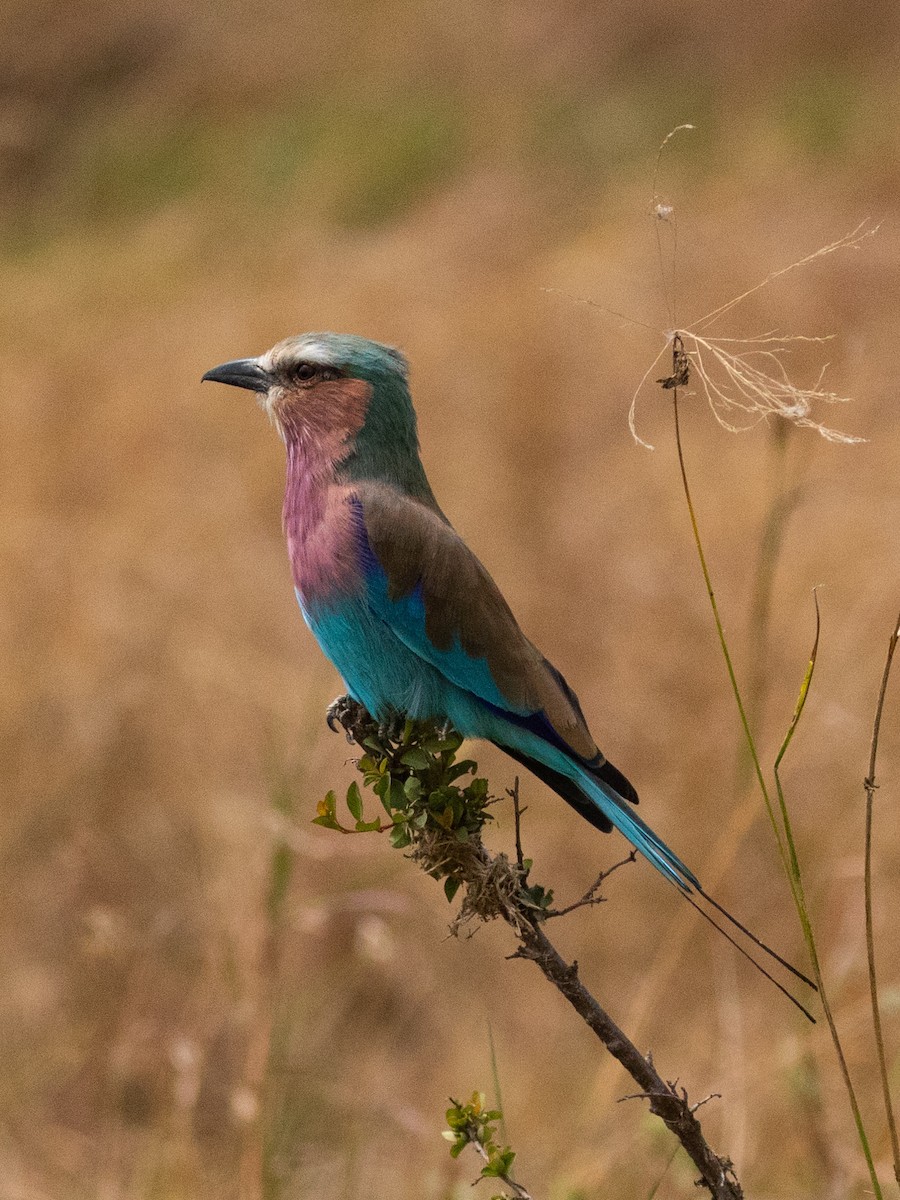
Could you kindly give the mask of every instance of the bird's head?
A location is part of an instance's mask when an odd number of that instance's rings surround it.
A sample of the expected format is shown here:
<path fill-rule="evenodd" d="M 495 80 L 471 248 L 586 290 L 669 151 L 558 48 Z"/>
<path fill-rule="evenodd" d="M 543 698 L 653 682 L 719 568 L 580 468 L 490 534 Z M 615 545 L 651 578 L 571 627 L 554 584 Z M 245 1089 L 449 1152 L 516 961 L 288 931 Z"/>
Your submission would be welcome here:
<path fill-rule="evenodd" d="M 233 360 L 207 371 L 201 378 L 253 390 L 287 444 L 298 443 L 319 450 L 349 478 L 384 479 L 414 494 L 431 496 L 419 459 L 416 420 L 408 387 L 406 359 L 397 349 L 358 336 L 329 333 L 309 333 L 284 339 L 259 357 Z"/>
<path fill-rule="evenodd" d="M 364 425 L 372 407 L 401 409 L 412 407 L 408 392 L 406 360 L 398 350 L 357 336 L 328 333 L 310 333 L 284 339 L 259 357 L 234 360 L 220 365 L 203 374 L 203 379 L 245 388 L 257 392 L 261 404 L 283 436 L 331 433 L 352 438 Z"/>

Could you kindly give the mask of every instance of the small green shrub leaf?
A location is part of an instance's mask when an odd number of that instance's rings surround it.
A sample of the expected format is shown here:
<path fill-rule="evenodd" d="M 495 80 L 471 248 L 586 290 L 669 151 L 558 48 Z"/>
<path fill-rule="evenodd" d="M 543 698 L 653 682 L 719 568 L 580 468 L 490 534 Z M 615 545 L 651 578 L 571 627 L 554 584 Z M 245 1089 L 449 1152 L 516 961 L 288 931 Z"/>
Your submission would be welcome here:
<path fill-rule="evenodd" d="M 357 783 L 354 780 L 349 786 L 347 791 L 346 800 L 347 806 L 354 819 L 358 822 L 362 820 L 363 804 L 361 794 Z"/>
<path fill-rule="evenodd" d="M 410 767 L 414 770 L 427 770 L 433 765 L 433 761 L 429 755 L 422 749 L 418 747 L 414 747 L 404 753 L 400 760 L 402 764 Z"/>

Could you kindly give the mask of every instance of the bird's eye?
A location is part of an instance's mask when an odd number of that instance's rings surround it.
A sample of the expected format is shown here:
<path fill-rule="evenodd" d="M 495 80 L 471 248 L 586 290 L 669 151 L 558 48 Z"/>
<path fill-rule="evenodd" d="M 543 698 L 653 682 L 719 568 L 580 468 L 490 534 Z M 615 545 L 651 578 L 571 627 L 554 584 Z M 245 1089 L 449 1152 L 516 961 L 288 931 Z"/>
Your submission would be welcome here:
<path fill-rule="evenodd" d="M 317 372 L 317 368 L 315 364 L 306 362 L 299 364 L 295 371 L 295 375 L 298 380 L 307 381 L 313 378 Z"/>

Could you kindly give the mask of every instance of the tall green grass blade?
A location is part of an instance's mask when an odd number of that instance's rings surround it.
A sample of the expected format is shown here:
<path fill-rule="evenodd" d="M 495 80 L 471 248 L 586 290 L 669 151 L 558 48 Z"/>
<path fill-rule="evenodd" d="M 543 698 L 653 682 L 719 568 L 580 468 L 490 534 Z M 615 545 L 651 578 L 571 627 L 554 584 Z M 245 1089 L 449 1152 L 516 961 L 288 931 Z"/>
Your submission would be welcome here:
<path fill-rule="evenodd" d="M 866 941 L 872 1015 L 884 1104 L 891 1143 L 895 1179 L 900 1185 L 900 1141 L 892 1102 L 879 1003 L 875 958 L 872 892 L 872 840 L 874 797 L 876 786 L 876 762 L 881 721 L 893 657 L 900 637 L 900 616 L 899 614 L 889 644 L 875 714 L 868 775 L 864 783 L 866 794 L 864 885 Z"/>
<path fill-rule="evenodd" d="M 501 1114 L 499 1121 L 499 1127 L 502 1140 L 504 1144 L 509 1144 L 508 1132 L 506 1126 L 505 1111 L 500 1080 L 499 1069 L 492 1025 L 488 1019 L 487 1028 L 491 1073 L 494 1091 L 494 1106 Z"/>
<path fill-rule="evenodd" d="M 820 612 L 817 594 L 814 590 L 816 621 L 815 635 L 809 662 L 801 686 L 793 716 L 774 763 L 774 773 L 780 812 L 784 828 L 792 880 L 792 888 L 804 938 L 808 948 L 823 1010 L 834 1047 L 875 1196 L 881 1200 L 882 1193 L 862 1115 L 834 1018 L 821 970 L 813 929 L 806 902 L 794 836 L 780 775 L 780 767 L 803 713 L 816 665 L 821 627 Z"/>
<path fill-rule="evenodd" d="M 719 641 L 754 770 L 776 840 L 812 963 L 814 975 L 839 1065 L 876 1200 L 884 1200 L 862 1116 L 823 980 L 811 922 L 805 897 L 795 841 L 779 773 L 779 768 L 801 719 L 815 668 L 819 642 L 820 622 L 818 602 L 816 597 L 816 636 L 793 716 L 774 763 L 774 773 L 779 809 L 777 815 L 770 795 L 729 649 L 703 545 L 689 483 L 682 442 L 677 387 L 673 389 L 673 407 L 676 444 L 681 477 L 695 544 L 714 618 Z"/>

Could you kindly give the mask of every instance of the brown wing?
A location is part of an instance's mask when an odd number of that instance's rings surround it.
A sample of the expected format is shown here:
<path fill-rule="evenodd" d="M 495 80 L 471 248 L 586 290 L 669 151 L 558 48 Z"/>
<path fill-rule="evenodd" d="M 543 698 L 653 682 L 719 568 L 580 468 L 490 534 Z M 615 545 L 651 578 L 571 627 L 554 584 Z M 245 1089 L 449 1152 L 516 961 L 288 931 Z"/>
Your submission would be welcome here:
<path fill-rule="evenodd" d="M 542 712 L 558 736 L 582 759 L 604 761 L 592 739 L 575 696 L 563 678 L 523 634 L 503 596 L 482 564 L 439 513 L 383 484 L 365 483 L 356 486 L 370 546 L 386 574 L 390 600 L 397 601 L 421 587 L 427 639 L 438 651 L 449 652 L 458 644 L 469 658 L 485 660 L 495 684 L 510 705 L 530 713 Z M 471 691 L 471 679 L 460 677 L 453 681 Z"/>

